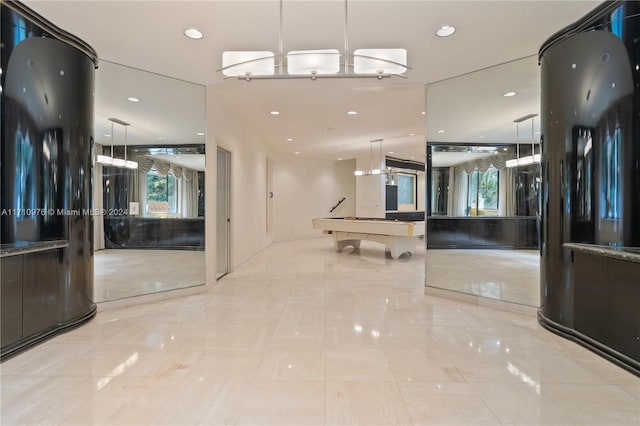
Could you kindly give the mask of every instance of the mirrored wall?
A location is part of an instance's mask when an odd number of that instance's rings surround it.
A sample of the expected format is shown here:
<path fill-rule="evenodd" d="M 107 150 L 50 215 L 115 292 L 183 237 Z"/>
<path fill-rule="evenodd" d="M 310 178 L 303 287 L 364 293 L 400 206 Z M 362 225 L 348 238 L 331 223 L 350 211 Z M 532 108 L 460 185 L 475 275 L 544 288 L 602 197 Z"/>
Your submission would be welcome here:
<path fill-rule="evenodd" d="M 95 131 L 93 190 L 94 224 L 95 302 L 101 302 L 205 284 L 204 242 L 205 138 L 205 87 L 101 60 L 96 74 Z"/>
<path fill-rule="evenodd" d="M 538 224 L 540 179 L 539 94 L 539 73 L 536 57 L 530 57 L 428 85 L 426 89 L 427 117 L 427 230 L 426 285 L 469 295 L 531 306 L 539 307 L 539 273 Z"/>
<path fill-rule="evenodd" d="M 538 212 L 538 196 L 540 184 L 539 164 L 535 163 L 517 165 L 517 158 L 527 158 L 540 153 L 540 146 L 537 142 L 532 145 L 528 144 L 489 145 L 449 144 L 432 144 L 431 193 L 431 216 L 464 217 L 535 217 Z"/>

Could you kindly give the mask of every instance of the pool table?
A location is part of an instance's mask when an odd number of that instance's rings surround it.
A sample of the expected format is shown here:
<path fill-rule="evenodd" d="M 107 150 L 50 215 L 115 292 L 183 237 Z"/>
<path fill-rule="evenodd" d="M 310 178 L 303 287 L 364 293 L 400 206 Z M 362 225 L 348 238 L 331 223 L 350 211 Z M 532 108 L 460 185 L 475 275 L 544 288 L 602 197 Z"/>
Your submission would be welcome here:
<path fill-rule="evenodd" d="M 391 252 L 391 258 L 396 259 L 404 253 L 415 253 L 419 237 L 425 235 L 425 221 L 405 221 L 394 219 L 345 217 L 347 218 L 319 218 L 313 219 L 313 228 L 328 233 L 332 234 L 336 250 L 340 253 L 346 246 L 360 247 L 361 240 L 375 241 L 384 244 Z"/>

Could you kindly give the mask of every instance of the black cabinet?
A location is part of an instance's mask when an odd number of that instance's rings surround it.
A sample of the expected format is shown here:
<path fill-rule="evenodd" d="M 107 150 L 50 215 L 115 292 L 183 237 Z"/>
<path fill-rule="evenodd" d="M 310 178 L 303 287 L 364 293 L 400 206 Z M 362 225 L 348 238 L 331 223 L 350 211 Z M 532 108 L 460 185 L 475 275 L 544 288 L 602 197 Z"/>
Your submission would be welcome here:
<path fill-rule="evenodd" d="M 607 340 L 608 328 L 606 321 L 608 309 L 606 300 L 608 291 L 607 280 L 607 258 L 574 251 L 573 258 L 574 304 L 574 329 L 584 334 L 603 343 Z"/>
<path fill-rule="evenodd" d="M 611 259 L 607 269 L 610 288 L 607 299 L 609 331 L 611 346 L 616 350 L 640 362 L 640 311 L 637 306 L 640 299 L 640 264 L 636 263 L 615 260 Z"/>
<path fill-rule="evenodd" d="M 62 323 L 69 319 L 68 306 L 63 306 L 65 286 L 63 263 L 64 248 L 52 248 L 1 257 L 1 345 L 3 350 L 9 347 L 13 347 L 36 336 L 43 335 L 56 328 Z"/>
<path fill-rule="evenodd" d="M 22 320 L 23 316 L 22 303 L 22 293 L 23 289 L 22 280 L 22 256 L 8 257 L 2 258 L 0 263 L 1 277 L 1 292 L 0 296 L 1 306 L 0 330 L 1 346 L 4 347 L 16 342 L 22 338 Z"/>
<path fill-rule="evenodd" d="M 574 296 L 574 329 L 605 346 L 640 362 L 640 311 L 637 306 L 640 296 L 640 263 L 616 259 L 611 257 L 573 251 L 572 269 Z"/>
<path fill-rule="evenodd" d="M 63 299 L 60 296 L 62 292 L 60 287 L 64 285 L 64 281 L 60 278 L 62 249 L 58 249 L 25 254 L 23 258 L 23 336 L 28 337 L 54 326 L 59 322 L 59 305 Z"/>
<path fill-rule="evenodd" d="M 537 219 L 533 217 L 452 217 L 430 216 L 427 220 L 427 245 L 429 249 L 466 248 L 527 248 L 534 249 L 538 247 L 538 234 Z"/>
<path fill-rule="evenodd" d="M 127 217 L 105 217 L 105 244 L 106 248 L 158 249 L 181 249 L 200 250 L 204 249 L 204 218 L 165 218 Z"/>

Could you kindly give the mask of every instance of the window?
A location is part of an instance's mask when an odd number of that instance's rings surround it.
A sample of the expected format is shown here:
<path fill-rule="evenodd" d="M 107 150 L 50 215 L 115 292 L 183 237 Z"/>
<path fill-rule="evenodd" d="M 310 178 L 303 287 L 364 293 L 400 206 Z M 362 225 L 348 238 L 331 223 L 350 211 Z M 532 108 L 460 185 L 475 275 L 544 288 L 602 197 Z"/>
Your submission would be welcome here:
<path fill-rule="evenodd" d="M 146 190 L 147 190 L 146 203 L 146 212 L 154 214 L 176 214 L 179 212 L 178 205 L 178 183 L 176 178 L 172 174 L 160 175 L 153 169 L 147 173 Z"/>
<path fill-rule="evenodd" d="M 467 216 L 476 216 L 484 214 L 497 214 L 498 206 L 499 184 L 499 171 L 491 166 L 486 172 L 475 171 L 469 176 L 468 189 Z"/>
<path fill-rule="evenodd" d="M 621 212 L 621 178 L 620 149 L 621 133 L 619 125 L 616 122 L 616 127 L 612 138 L 608 131 L 604 141 L 601 164 L 602 171 L 601 176 L 602 183 L 601 200 L 602 217 L 609 219 L 619 219 Z"/>
<path fill-rule="evenodd" d="M 386 178 L 386 210 L 416 210 L 417 206 L 417 198 L 416 194 L 417 190 L 417 180 L 415 174 L 403 173 L 396 173 L 392 174 L 388 174 Z"/>
<path fill-rule="evenodd" d="M 398 205 L 410 205 L 415 208 L 415 175 L 410 175 L 398 174 Z"/>

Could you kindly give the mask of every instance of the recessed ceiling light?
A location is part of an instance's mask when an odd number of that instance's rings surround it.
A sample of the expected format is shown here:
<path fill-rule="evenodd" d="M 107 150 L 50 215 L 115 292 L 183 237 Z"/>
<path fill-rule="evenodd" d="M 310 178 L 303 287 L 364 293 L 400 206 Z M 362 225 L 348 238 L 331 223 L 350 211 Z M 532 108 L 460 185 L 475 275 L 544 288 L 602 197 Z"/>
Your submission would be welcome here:
<path fill-rule="evenodd" d="M 420 115 L 424 115 L 427 113 L 424 111 L 420 113 L 422 114 Z"/>
<path fill-rule="evenodd" d="M 411 159 L 415 159 L 416 157 L 415 156 L 411 156 Z"/>
<path fill-rule="evenodd" d="M 301 153 L 297 151 L 293 153 L 297 155 Z"/>
<path fill-rule="evenodd" d="M 414 136 L 417 134 L 413 133 L 409 133 L 408 136 Z"/>
<path fill-rule="evenodd" d="M 104 134 L 104 137 L 111 137 L 111 134 Z"/>
<path fill-rule="evenodd" d="M 194 28 L 188 28 L 184 30 L 184 35 L 189 38 L 192 39 L 198 40 L 203 38 L 203 33 L 198 30 Z"/>
<path fill-rule="evenodd" d="M 503 148 L 503 151 L 507 151 L 509 149 L 507 148 Z"/>
<path fill-rule="evenodd" d="M 127 100 L 131 102 L 136 103 L 140 102 L 140 99 L 135 97 L 128 97 Z"/>
<path fill-rule="evenodd" d="M 389 151 L 389 154 L 394 154 L 394 152 L 393 151 Z"/>
<path fill-rule="evenodd" d="M 203 132 L 197 132 L 196 135 L 200 136 L 204 136 L 205 133 Z"/>
<path fill-rule="evenodd" d="M 455 33 L 456 29 L 452 26 L 446 25 L 441 27 L 436 31 L 436 35 L 439 37 L 446 37 L 450 36 Z"/>
<path fill-rule="evenodd" d="M 438 130 L 437 133 L 445 133 L 445 130 Z"/>
<path fill-rule="evenodd" d="M 343 158 L 342 157 L 338 157 L 337 160 L 342 160 Z"/>
<path fill-rule="evenodd" d="M 281 113 L 278 111 L 270 111 L 270 114 L 273 115 L 278 115 Z"/>
<path fill-rule="evenodd" d="M 502 95 L 505 97 L 512 97 L 516 95 L 516 92 L 510 91 L 511 92 L 507 92 Z"/>
<path fill-rule="evenodd" d="M 345 114 L 350 115 L 358 115 L 358 112 L 356 111 L 347 111 L 347 113 Z"/>
<path fill-rule="evenodd" d="M 292 138 L 288 138 L 286 139 L 288 142 L 292 142 L 294 140 Z"/>

